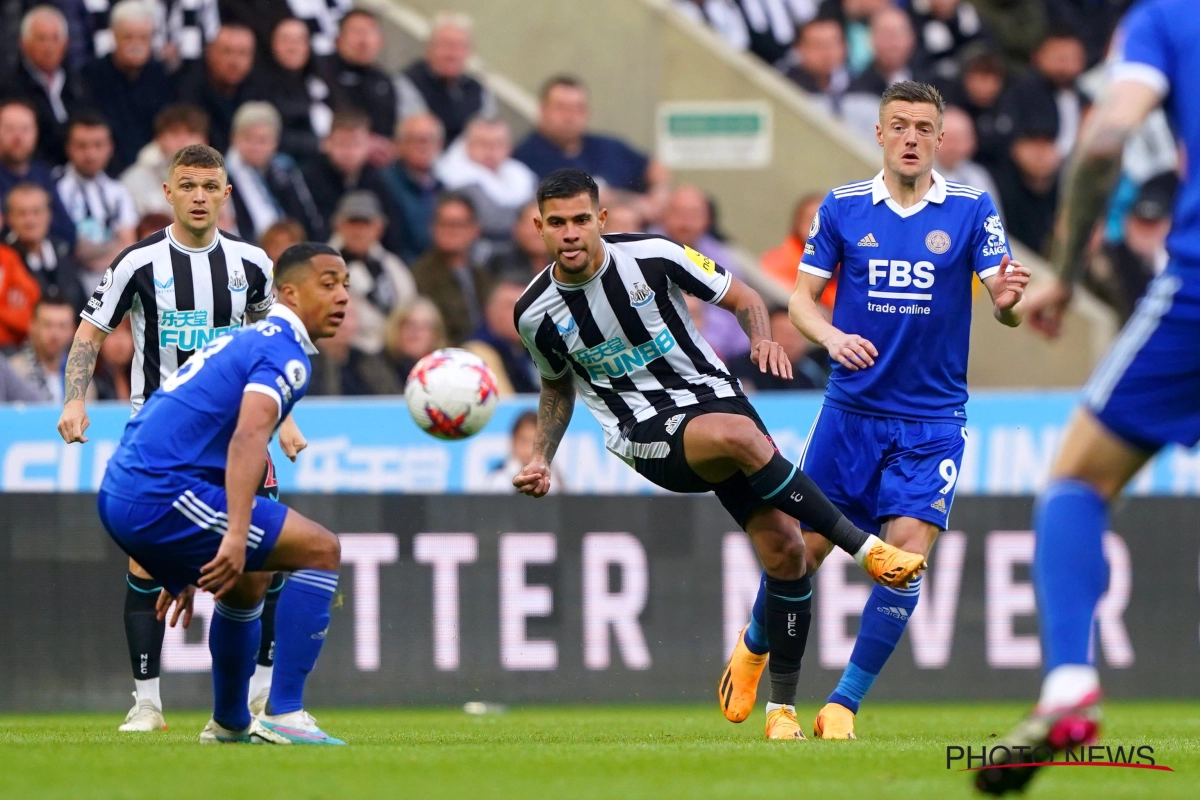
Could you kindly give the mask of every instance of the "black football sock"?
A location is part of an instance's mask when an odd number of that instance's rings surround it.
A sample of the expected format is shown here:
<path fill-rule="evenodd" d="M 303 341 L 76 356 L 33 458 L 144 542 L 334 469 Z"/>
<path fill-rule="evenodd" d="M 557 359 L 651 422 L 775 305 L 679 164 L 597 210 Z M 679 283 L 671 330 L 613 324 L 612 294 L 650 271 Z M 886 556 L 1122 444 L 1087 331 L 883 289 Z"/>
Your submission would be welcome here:
<path fill-rule="evenodd" d="M 796 580 L 782 580 L 767 576 L 765 605 L 767 637 L 770 654 L 768 664 L 771 685 L 770 702 L 782 705 L 795 706 L 801 666 L 811 620 L 812 592 L 810 578 L 806 575 Z"/>
<path fill-rule="evenodd" d="M 775 507 L 798 520 L 806 527 L 822 535 L 854 557 L 872 535 L 856 527 L 832 504 L 816 484 L 796 466 L 776 451 L 769 463 L 757 472 L 747 476 L 752 488 Z"/>
<path fill-rule="evenodd" d="M 158 620 L 156 608 L 162 586 L 154 579 L 144 579 L 129 573 L 127 577 L 127 589 L 124 612 L 124 619 L 131 664 L 134 677 L 138 681 L 155 679 L 160 676 L 161 655 L 166 623 Z"/>
<path fill-rule="evenodd" d="M 261 638 L 256 662 L 258 666 L 269 667 L 273 666 L 274 660 L 275 628 L 275 612 L 279 597 L 285 581 L 285 575 L 281 572 L 276 572 L 273 577 L 264 600 L 264 608 L 261 618 Z"/>

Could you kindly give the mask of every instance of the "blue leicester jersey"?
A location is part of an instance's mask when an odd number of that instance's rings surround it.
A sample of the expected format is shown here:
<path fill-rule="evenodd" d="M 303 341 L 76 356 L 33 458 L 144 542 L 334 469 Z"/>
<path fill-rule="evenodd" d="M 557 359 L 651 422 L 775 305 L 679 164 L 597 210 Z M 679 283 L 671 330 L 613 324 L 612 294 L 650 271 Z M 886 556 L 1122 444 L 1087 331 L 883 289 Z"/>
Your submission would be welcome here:
<path fill-rule="evenodd" d="M 128 423 L 118 448 L 109 463 L 100 489 L 108 494 L 129 501 L 172 499 L 201 482 L 223 487 L 229 444 L 237 423 L 243 396 L 247 392 L 260 392 L 276 401 L 280 422 L 307 391 L 310 374 L 309 354 L 316 352 L 303 325 L 291 310 L 277 303 L 265 320 L 212 340 L 169 377 L 147 401 L 140 413 Z"/>
<path fill-rule="evenodd" d="M 841 331 L 862 336 L 872 342 L 880 354 L 871 367 L 854 372 L 835 362 L 824 402 L 847 411 L 919 421 L 965 421 L 966 385 L 972 299 L 972 275 L 986 278 L 996 273 L 1004 255 L 1009 253 L 1006 235 L 995 205 L 985 191 L 946 181 L 934 171 L 933 185 L 922 201 L 905 210 L 892 200 L 880 173 L 873 179 L 833 189 L 824 200 L 812 224 L 799 270 L 827 278 L 841 265 L 832 323 Z"/>
<path fill-rule="evenodd" d="M 1109 73 L 1114 80 L 1135 80 L 1149 85 L 1164 98 L 1164 107 L 1178 136 L 1183 140 L 1187 154 L 1187 171 L 1176 199 L 1172 229 L 1167 242 L 1167 249 L 1173 257 L 1200 267 L 1200 182 L 1193 167 L 1200 156 L 1200 2 L 1196 0 L 1143 0 L 1126 15 L 1118 38 L 1117 55 Z"/>

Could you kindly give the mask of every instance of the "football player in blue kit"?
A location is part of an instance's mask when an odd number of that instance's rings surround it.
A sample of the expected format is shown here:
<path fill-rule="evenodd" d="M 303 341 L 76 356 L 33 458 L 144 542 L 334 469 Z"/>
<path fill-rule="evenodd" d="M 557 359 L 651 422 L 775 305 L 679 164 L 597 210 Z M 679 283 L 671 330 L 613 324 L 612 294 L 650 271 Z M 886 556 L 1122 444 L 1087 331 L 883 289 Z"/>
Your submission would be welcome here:
<path fill-rule="evenodd" d="M 336 591 L 341 549 L 336 535 L 276 501 L 255 494 L 271 436 L 308 389 L 313 338 L 334 336 L 346 313 L 349 279 L 346 265 L 336 251 L 324 244 L 304 243 L 285 250 L 275 267 L 276 302 L 265 320 L 213 340 L 166 379 L 127 426 L 97 493 L 100 519 L 113 539 L 166 589 L 158 610 L 162 617 L 175 605 L 171 624 L 188 624 L 195 587 L 212 592 L 217 601 L 209 632 L 214 694 L 214 715 L 200 735 L 201 743 L 345 744 L 325 734 L 302 708 L 303 687 L 319 655 L 329 623 L 329 605 Z M 264 713 L 252 718 L 247 705 L 249 685 L 259 645 L 263 601 L 273 571 L 291 571 L 277 603 L 274 679 Z"/>
<path fill-rule="evenodd" d="M 1033 518 L 1036 540 L 1033 575 L 1037 598 L 1045 675 L 1035 710 L 1002 742 L 1012 757 L 1001 751 L 991 759 L 1006 768 L 981 770 L 972 777 L 978 789 L 994 794 L 1023 790 L 1041 762 L 1049 761 L 1051 753 L 1091 743 L 1099 733 L 1101 691 L 1091 645 L 1096 606 L 1108 586 L 1109 570 L 1103 551 L 1109 503 L 1156 452 L 1172 443 L 1190 447 L 1200 441 L 1200 181 L 1189 166 L 1176 199 L 1165 270 L 1154 279 L 1135 312 L 1083 390 L 1082 403 L 1069 424 Z M 1124 144 L 1156 107 L 1163 106 L 1192 163 L 1200 152 L 1200 46 L 1200 5 L 1193 0 L 1144 0 L 1130 11 L 1120 27 L 1108 90 L 1094 109 L 1077 145 L 1059 212 L 1052 262 L 1059 279 L 1027 302 L 1031 324 L 1052 335 L 1057 334 L 1093 230 L 1119 177 Z"/>
<path fill-rule="evenodd" d="M 1020 323 L 1014 307 L 1022 297 L 1031 272 L 1012 258 L 995 204 L 985 191 L 947 181 L 932 169 L 942 134 L 943 99 L 935 88 L 907 80 L 893 85 L 882 96 L 877 140 L 883 149 L 883 170 L 872 179 L 836 188 L 826 196 L 812 224 L 789 309 L 793 323 L 806 337 L 826 348 L 836 364 L 799 465 L 850 520 L 902 550 L 927 555 L 948 521 L 966 436 L 967 367 L 974 276 L 978 276 L 993 296 L 995 319 L 1010 327 Z M 898 642 L 919 599 L 921 576 L 904 587 L 875 586 L 864 610 L 856 643 L 843 676 L 814 721 L 814 734 L 819 738 L 854 739 L 854 718 L 861 702 Z M 744 631 L 726 668 L 750 705 L 768 652 L 763 632 L 764 588 L 761 584 L 751 622 Z M 839 264 L 841 269 L 832 324 L 821 313 L 817 300 Z M 833 548 L 823 536 L 804 532 L 810 574 Z"/>

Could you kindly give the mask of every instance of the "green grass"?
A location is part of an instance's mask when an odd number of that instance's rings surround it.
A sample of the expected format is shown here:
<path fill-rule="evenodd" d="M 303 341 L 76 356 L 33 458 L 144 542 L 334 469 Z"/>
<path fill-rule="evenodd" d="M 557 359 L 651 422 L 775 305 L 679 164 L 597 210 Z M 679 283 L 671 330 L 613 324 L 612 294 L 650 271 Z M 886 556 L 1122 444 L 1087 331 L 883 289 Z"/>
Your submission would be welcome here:
<path fill-rule="evenodd" d="M 346 798 L 513 798 L 694 800 L 698 798 L 738 798 L 744 800 L 971 797 L 965 775 L 945 769 L 945 745 L 991 742 L 990 734 L 1003 734 L 1025 709 L 1011 704 L 870 704 L 859 717 L 860 741 L 783 743 L 762 741 L 762 710 L 738 727 L 724 721 L 714 704 L 700 706 L 526 707 L 501 715 L 470 717 L 456 709 L 323 710 L 318 713 L 322 726 L 351 743 L 347 748 L 240 746 L 200 747 L 194 740 L 208 715 L 178 712 L 169 714 L 170 732 L 132 736 L 116 733 L 119 715 L 81 714 L 0 717 L 0 798 L 163 798 L 171 800 Z M 1043 771 L 1027 798 L 1200 798 L 1200 703 L 1171 703 L 1111 703 L 1106 708 L 1106 739 L 1113 744 L 1152 744 L 1158 762 L 1175 768 L 1175 774 L 1146 770 L 1057 768 Z M 802 721 L 807 732 L 816 708 L 801 708 Z"/>

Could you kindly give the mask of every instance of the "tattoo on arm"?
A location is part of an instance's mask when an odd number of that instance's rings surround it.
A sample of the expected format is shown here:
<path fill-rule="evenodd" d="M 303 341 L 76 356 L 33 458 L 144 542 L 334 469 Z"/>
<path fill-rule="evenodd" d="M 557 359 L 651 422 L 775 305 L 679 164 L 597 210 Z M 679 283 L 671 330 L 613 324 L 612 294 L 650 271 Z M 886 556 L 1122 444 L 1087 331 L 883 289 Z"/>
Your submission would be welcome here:
<path fill-rule="evenodd" d="M 76 400 L 83 400 L 85 396 L 98 358 L 99 348 L 94 342 L 84 339 L 76 339 L 73 343 L 67 359 L 64 375 L 64 404 Z"/>
<path fill-rule="evenodd" d="M 1112 129 L 1098 131 L 1087 152 L 1078 155 L 1069 172 L 1059 222 L 1052 249 L 1051 260 L 1063 282 L 1072 282 L 1078 275 L 1094 227 L 1119 177 L 1122 148 L 1126 135 L 1124 131 Z"/>
<path fill-rule="evenodd" d="M 575 388 L 569 374 L 565 380 L 552 381 L 543 379 L 539 402 L 537 425 L 533 452 L 542 456 L 547 464 L 551 463 L 572 416 L 575 399 Z"/>
<path fill-rule="evenodd" d="M 765 306 L 760 299 L 757 303 L 737 309 L 736 314 L 737 321 L 752 342 L 770 338 L 770 332 L 769 317 Z"/>

